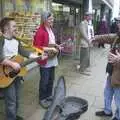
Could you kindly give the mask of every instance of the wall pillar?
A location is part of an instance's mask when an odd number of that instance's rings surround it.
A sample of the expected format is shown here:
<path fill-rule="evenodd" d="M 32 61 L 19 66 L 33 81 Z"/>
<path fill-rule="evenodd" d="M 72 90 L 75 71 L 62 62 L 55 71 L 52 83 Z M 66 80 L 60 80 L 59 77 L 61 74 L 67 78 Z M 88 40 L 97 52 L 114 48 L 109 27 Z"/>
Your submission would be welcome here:
<path fill-rule="evenodd" d="M 92 8 L 93 10 L 92 5 L 92 0 L 83 0 L 83 15 L 87 12 L 91 12 L 92 14 Z"/>
<path fill-rule="evenodd" d="M 83 0 L 83 16 L 87 11 L 88 13 L 89 7 L 89 0 Z"/>
<path fill-rule="evenodd" d="M 110 9 L 109 8 L 108 16 L 107 20 L 108 18 L 108 22 L 109 30 L 110 30 L 111 23 L 112 15 L 112 10 Z"/>
<path fill-rule="evenodd" d="M 120 16 L 119 15 L 120 2 L 119 0 L 114 0 L 113 13 L 112 19 L 113 18 Z"/>

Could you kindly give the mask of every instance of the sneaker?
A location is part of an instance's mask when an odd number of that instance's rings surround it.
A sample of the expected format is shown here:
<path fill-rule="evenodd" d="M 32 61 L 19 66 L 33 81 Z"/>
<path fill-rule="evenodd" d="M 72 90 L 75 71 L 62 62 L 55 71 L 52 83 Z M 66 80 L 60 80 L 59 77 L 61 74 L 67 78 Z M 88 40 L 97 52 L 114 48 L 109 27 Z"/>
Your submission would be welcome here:
<path fill-rule="evenodd" d="M 48 101 L 52 101 L 53 100 L 53 96 L 50 96 L 45 99 Z"/>
<path fill-rule="evenodd" d="M 16 116 L 16 120 L 24 120 L 24 118 L 20 116 Z"/>
<path fill-rule="evenodd" d="M 49 101 L 45 99 L 41 100 L 40 100 L 39 104 L 44 108 L 46 109 L 50 106 L 52 101 Z"/>
<path fill-rule="evenodd" d="M 115 116 L 112 120 L 118 120 Z"/>
<path fill-rule="evenodd" d="M 80 74 L 88 76 L 90 76 L 90 73 L 84 72 L 80 72 Z"/>
<path fill-rule="evenodd" d="M 112 111 L 110 114 L 107 114 L 103 111 L 99 111 L 95 113 L 97 117 L 98 116 L 103 117 L 103 116 L 106 117 L 112 117 L 113 113 L 112 115 Z"/>

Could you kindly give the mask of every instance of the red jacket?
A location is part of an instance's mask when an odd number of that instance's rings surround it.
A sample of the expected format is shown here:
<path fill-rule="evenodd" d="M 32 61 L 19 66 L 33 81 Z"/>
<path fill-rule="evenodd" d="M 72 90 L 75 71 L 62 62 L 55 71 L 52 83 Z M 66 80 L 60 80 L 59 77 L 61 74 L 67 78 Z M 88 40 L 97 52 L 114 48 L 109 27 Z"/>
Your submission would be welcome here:
<path fill-rule="evenodd" d="M 34 46 L 38 48 L 43 49 L 43 47 L 48 47 L 49 40 L 49 36 L 47 30 L 46 30 L 44 25 L 42 24 L 41 24 L 34 37 L 33 43 L 33 47 Z M 37 61 L 39 64 L 44 65 L 46 64 L 47 60 L 46 58 L 45 60 L 41 60 Z"/>

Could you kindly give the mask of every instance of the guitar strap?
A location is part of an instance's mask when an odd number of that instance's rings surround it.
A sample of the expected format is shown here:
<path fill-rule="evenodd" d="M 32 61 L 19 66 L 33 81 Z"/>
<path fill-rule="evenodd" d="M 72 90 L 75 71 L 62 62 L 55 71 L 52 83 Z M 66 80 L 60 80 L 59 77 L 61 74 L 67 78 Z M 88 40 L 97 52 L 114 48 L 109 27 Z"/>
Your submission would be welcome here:
<path fill-rule="evenodd" d="M 0 36 L 0 41 L 3 47 L 4 44 L 4 41 L 5 37 L 3 36 L 4 35 Z M 15 37 L 14 37 L 19 43 L 21 41 L 19 40 Z"/>
<path fill-rule="evenodd" d="M 4 44 L 4 39 L 6 38 L 2 35 L 1 37 L 0 35 L 0 43 L 2 40 L 2 44 Z M 15 37 L 12 37 L 19 42 L 20 42 L 20 39 Z"/>

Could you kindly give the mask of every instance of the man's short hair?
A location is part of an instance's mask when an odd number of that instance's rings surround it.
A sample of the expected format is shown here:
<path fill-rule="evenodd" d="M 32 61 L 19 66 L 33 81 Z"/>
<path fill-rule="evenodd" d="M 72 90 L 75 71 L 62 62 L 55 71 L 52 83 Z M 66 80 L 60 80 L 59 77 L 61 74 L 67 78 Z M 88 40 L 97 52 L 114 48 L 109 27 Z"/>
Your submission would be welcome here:
<path fill-rule="evenodd" d="M 8 26 L 10 21 L 14 21 L 16 19 L 8 17 L 4 17 L 0 22 L 0 28 L 2 33 L 4 33 L 5 27 Z"/>

